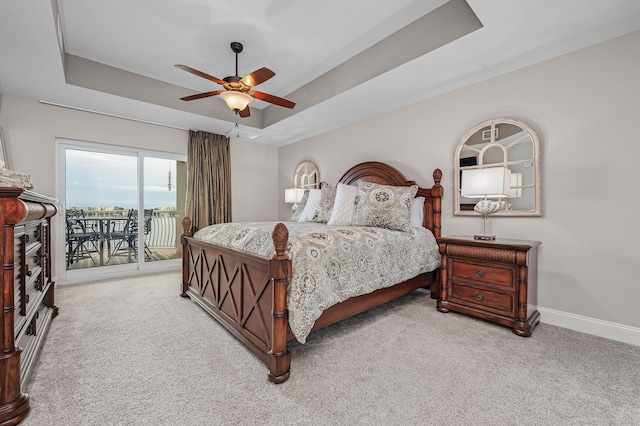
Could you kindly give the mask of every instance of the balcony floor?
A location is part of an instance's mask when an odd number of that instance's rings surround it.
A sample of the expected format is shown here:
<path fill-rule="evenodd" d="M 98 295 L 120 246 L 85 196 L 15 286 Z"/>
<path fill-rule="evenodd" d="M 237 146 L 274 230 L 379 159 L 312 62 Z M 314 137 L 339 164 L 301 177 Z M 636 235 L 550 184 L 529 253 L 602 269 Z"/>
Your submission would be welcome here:
<path fill-rule="evenodd" d="M 159 248 L 153 247 L 151 250 L 151 260 L 145 259 L 148 262 L 174 259 L 182 257 L 179 253 L 176 253 L 176 248 Z M 67 266 L 67 270 L 73 270 L 97 267 L 101 266 L 99 262 L 99 255 L 96 251 L 89 254 L 91 254 L 92 259 L 86 258 L 74 262 Z M 136 258 L 132 256 L 130 263 L 126 252 L 123 252 L 119 255 L 113 256 L 107 264 L 108 255 L 105 248 L 103 256 L 105 263 L 103 266 L 107 266 L 120 264 L 133 263 L 137 262 Z"/>

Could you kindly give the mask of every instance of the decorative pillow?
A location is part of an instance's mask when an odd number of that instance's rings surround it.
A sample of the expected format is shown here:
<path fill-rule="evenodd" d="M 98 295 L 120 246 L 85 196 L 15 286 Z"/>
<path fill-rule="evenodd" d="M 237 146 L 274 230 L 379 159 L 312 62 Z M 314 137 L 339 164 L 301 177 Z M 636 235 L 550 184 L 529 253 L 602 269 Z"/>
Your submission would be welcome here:
<path fill-rule="evenodd" d="M 309 195 L 309 191 L 310 190 L 306 189 L 301 200 L 298 204 L 298 208 L 293 212 L 291 221 L 294 222 L 298 222 L 301 215 L 307 203 L 307 202 Z"/>
<path fill-rule="evenodd" d="M 422 227 L 424 218 L 424 209 L 425 197 L 421 196 L 413 199 L 411 210 L 411 215 L 410 222 L 412 226 Z"/>
<path fill-rule="evenodd" d="M 399 187 L 382 185 L 374 183 L 358 181 L 358 194 L 354 220 L 355 226 L 371 226 L 403 231 L 409 231 L 411 228 L 410 217 L 412 201 L 418 189 L 417 185 L 406 187 Z"/>
<path fill-rule="evenodd" d="M 315 212 L 319 205 L 321 196 L 321 189 L 309 189 L 309 193 L 306 204 L 299 218 L 298 217 L 298 222 L 308 222 L 312 221 Z"/>
<path fill-rule="evenodd" d="M 329 225 L 349 226 L 353 224 L 353 219 L 356 203 L 356 199 L 358 192 L 358 187 L 353 185 L 347 185 L 342 183 L 338 183 L 337 188 L 335 201 L 328 224 Z"/>
<path fill-rule="evenodd" d="M 331 215 L 336 196 L 336 187 L 333 187 L 323 182 L 321 189 L 321 196 L 320 201 L 313 214 L 312 220 L 310 221 L 321 223 L 327 223 Z"/>

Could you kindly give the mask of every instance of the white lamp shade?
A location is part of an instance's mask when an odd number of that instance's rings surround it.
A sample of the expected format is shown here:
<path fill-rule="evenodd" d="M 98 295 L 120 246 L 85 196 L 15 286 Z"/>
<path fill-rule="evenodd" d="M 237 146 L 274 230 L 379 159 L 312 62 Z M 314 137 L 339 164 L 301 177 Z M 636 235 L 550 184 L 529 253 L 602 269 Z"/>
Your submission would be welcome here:
<path fill-rule="evenodd" d="M 225 91 L 220 94 L 220 96 L 226 103 L 229 108 L 233 110 L 241 111 L 245 109 L 247 105 L 251 103 L 253 99 L 249 94 L 243 92 L 235 91 Z"/>
<path fill-rule="evenodd" d="M 304 194 L 304 189 L 302 188 L 288 188 L 290 189 L 285 189 L 285 203 L 294 203 L 296 204 L 300 202 Z"/>
<path fill-rule="evenodd" d="M 508 198 L 511 192 L 511 171 L 506 167 L 492 167 L 490 168 L 462 170 L 462 177 L 461 196 L 469 198 Z"/>

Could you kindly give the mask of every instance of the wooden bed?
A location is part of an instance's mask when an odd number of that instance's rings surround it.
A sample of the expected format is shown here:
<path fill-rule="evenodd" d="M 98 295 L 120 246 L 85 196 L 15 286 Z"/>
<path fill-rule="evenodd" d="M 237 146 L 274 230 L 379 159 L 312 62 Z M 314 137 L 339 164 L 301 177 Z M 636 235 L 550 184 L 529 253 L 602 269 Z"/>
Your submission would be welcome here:
<path fill-rule="evenodd" d="M 287 348 L 287 342 L 294 339 L 288 324 L 287 311 L 287 284 L 291 276 L 291 261 L 285 253 L 289 232 L 283 223 L 276 224 L 272 236 L 275 252 L 272 258 L 257 255 L 198 240 L 191 237 L 191 220 L 185 217 L 182 223 L 184 232 L 181 238 L 183 246 L 183 258 L 181 296 L 190 298 L 217 320 L 250 349 L 266 362 L 269 371 L 268 378 L 275 383 L 282 383 L 290 377 L 290 354 Z M 429 288 L 434 299 L 439 292 L 439 274 L 436 270 L 386 288 L 380 289 L 368 294 L 351 298 L 328 309 L 316 321 L 312 331 L 322 328 L 409 293 L 419 288 Z M 410 186 L 416 183 L 406 179 L 398 170 L 386 164 L 378 162 L 365 162 L 352 167 L 339 179 L 342 184 L 354 184 L 359 180 L 394 186 Z M 432 188 L 419 188 L 416 196 L 425 196 L 423 226 L 431 230 L 437 239 L 441 234 L 441 201 L 443 190 L 440 184 L 442 172 L 438 168 L 433 172 L 434 184 Z"/>

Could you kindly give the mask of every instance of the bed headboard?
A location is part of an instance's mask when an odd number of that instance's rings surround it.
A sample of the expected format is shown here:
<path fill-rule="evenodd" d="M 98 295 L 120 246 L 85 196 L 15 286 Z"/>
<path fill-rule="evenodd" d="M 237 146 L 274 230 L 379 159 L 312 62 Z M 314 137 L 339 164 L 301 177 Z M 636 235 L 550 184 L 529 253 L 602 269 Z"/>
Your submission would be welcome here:
<path fill-rule="evenodd" d="M 415 181 L 407 180 L 403 174 L 393 167 L 387 164 L 380 162 L 363 162 L 352 167 L 340 178 L 339 182 L 346 184 L 354 184 L 359 180 L 385 185 L 400 186 L 407 186 L 416 185 Z M 434 185 L 430 188 L 425 188 L 419 187 L 416 196 L 423 196 L 425 197 L 423 226 L 431 230 L 437 239 L 441 236 L 441 200 L 443 193 L 443 189 L 440 184 L 442 176 L 441 169 L 435 169 L 433 173 Z"/>

